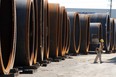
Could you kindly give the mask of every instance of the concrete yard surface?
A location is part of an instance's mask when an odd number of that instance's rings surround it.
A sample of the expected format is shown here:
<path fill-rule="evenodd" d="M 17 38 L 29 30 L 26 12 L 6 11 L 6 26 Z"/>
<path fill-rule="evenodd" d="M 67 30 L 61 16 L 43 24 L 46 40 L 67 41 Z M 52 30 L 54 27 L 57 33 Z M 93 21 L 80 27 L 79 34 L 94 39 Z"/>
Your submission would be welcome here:
<path fill-rule="evenodd" d="M 47 67 L 39 67 L 37 71 L 38 72 L 36 72 L 33 74 L 21 74 L 17 77 L 116 77 L 116 53 L 111 53 L 113 54 L 102 54 L 102 58 L 103 62 L 101 65 L 100 63 L 94 64 L 93 62 L 96 55 L 96 54 L 81 55 L 75 56 L 70 56 L 74 59 L 66 59 L 59 62 L 51 62 L 50 65 L 49 63 Z"/>

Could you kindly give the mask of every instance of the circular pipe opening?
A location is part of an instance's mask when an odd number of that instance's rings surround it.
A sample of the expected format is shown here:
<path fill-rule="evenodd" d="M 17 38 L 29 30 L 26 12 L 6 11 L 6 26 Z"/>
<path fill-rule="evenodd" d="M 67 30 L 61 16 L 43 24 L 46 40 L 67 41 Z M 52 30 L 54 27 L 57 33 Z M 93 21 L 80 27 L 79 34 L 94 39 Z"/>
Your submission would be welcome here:
<path fill-rule="evenodd" d="M 30 11 L 30 19 L 29 23 L 30 21 L 29 28 L 29 44 L 28 42 L 29 46 L 28 49 L 29 47 L 29 52 L 30 56 L 29 54 L 30 58 L 29 61 L 30 59 L 30 65 L 34 64 L 33 63 L 35 50 L 35 15 L 34 8 L 34 4 L 35 3 L 31 2 Z"/>
<path fill-rule="evenodd" d="M 12 0 L 1 0 L 0 5 L 1 3 L 0 8 L 0 22 L 1 20 L 0 25 L 0 55 L 1 53 L 0 58 L 0 74 L 8 74 L 11 68 L 13 68 L 15 56 L 16 42 L 16 21 L 15 17 L 16 19 L 15 8 L 15 2 Z"/>
<path fill-rule="evenodd" d="M 88 16 L 87 17 L 87 21 L 88 19 L 87 24 L 87 46 L 86 51 L 88 52 L 89 51 L 90 39 L 90 20 Z"/>
<path fill-rule="evenodd" d="M 102 25 L 102 33 L 103 31 L 102 38 L 103 38 L 105 42 L 104 43 L 104 50 L 105 48 L 106 52 L 109 52 L 110 48 L 110 32 L 109 19 L 110 18 L 108 14 L 106 13 L 97 13 L 93 14 L 88 14 L 90 18 L 90 22 L 98 22 L 99 24 L 99 21 Z"/>
<path fill-rule="evenodd" d="M 114 49 L 114 27 L 115 29 L 114 25 L 115 27 L 114 20 L 113 18 L 110 18 L 110 28 L 111 26 L 110 33 L 111 33 L 110 36 L 111 34 L 110 39 L 110 50 L 113 51 Z"/>
<path fill-rule="evenodd" d="M 79 18 L 79 14 L 77 13 L 75 13 L 75 19 L 74 17 L 75 21 L 74 19 L 75 29 L 74 27 L 75 31 L 74 29 L 75 33 L 74 31 L 75 36 L 74 34 L 75 38 L 75 40 L 74 38 L 75 42 L 75 47 L 76 53 L 78 53 L 80 48 L 80 42 L 81 36 L 80 38 L 81 34 L 81 30 Z"/>
<path fill-rule="evenodd" d="M 70 47 L 70 21 L 68 16 L 67 18 L 67 27 L 68 36 L 67 39 L 68 37 L 67 42 L 66 54 L 68 54 Z"/>
<path fill-rule="evenodd" d="M 96 46 L 99 42 L 100 38 L 101 40 L 102 32 L 102 28 L 101 23 L 90 23 L 90 51 L 95 51 L 96 47 Z"/>
<path fill-rule="evenodd" d="M 44 52 L 45 50 L 44 55 L 44 59 L 48 59 L 49 57 L 49 44 L 50 46 L 49 41 L 50 41 L 49 37 L 49 33 L 48 26 L 49 28 L 48 23 L 48 0 L 44 0 L 44 13 L 43 11 L 44 15 Z"/>

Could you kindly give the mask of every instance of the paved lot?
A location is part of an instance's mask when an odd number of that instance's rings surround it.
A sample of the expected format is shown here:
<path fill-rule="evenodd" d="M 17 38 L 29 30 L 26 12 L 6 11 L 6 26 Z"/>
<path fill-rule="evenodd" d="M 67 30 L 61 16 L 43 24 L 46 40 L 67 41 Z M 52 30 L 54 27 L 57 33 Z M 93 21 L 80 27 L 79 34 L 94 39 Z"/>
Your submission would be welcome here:
<path fill-rule="evenodd" d="M 49 66 L 45 67 L 41 67 L 33 74 L 22 74 L 17 77 L 116 77 L 116 53 L 112 53 L 114 54 L 102 54 L 102 60 L 105 62 L 101 64 L 100 63 L 96 64 L 93 64 L 94 59 L 96 55 L 95 54 L 83 55 L 73 56 L 72 58 L 74 59 L 67 59 L 63 61 L 59 62 L 53 62 L 47 65 Z"/>

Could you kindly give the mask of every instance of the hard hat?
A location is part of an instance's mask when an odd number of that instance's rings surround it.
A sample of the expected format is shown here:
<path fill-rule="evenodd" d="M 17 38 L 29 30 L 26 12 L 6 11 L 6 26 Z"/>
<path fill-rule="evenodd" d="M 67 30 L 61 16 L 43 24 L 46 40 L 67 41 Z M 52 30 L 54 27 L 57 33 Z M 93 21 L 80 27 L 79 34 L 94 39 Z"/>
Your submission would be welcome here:
<path fill-rule="evenodd" d="M 102 39 L 100 39 L 100 42 L 104 42 L 104 40 Z"/>

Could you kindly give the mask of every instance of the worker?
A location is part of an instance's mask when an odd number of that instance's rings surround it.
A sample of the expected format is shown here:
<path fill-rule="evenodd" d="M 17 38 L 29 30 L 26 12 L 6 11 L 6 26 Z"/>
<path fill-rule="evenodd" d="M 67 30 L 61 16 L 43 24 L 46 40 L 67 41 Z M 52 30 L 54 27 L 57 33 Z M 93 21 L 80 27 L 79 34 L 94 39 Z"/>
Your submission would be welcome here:
<path fill-rule="evenodd" d="M 101 64 L 102 63 L 103 63 L 101 59 L 101 54 L 103 50 L 104 46 L 103 42 L 104 44 L 104 40 L 102 39 L 100 39 L 100 43 L 98 44 L 98 48 L 97 46 L 95 50 L 97 54 L 95 58 L 94 63 L 97 63 L 98 57 Z"/>

